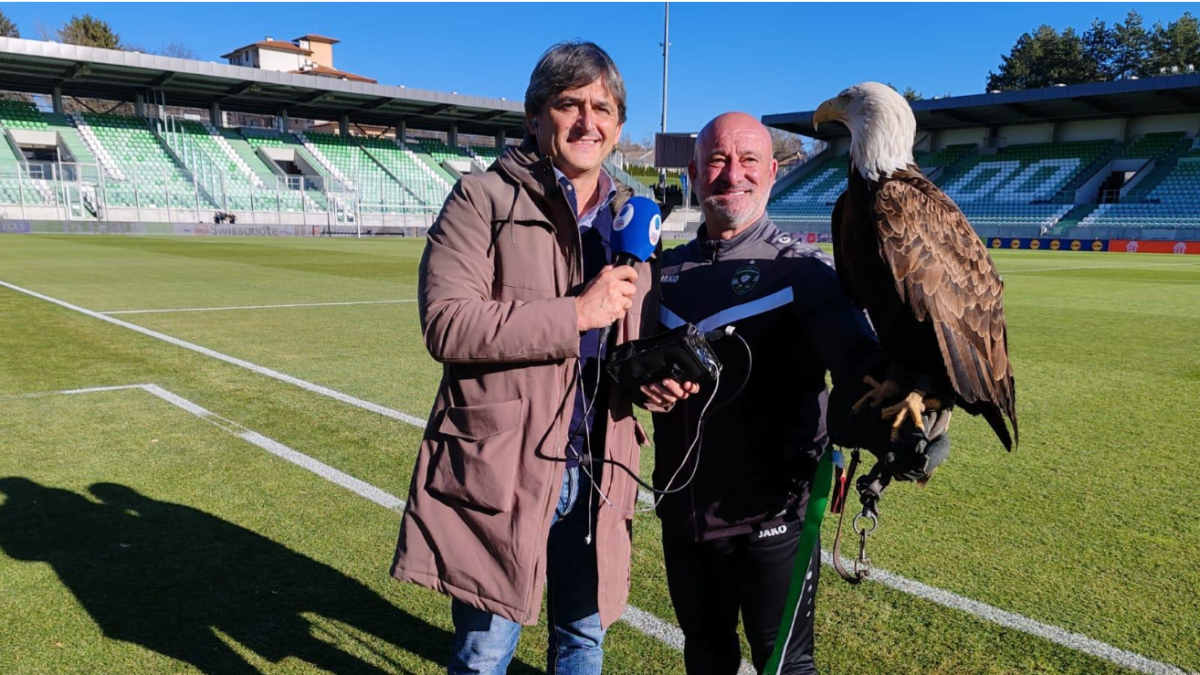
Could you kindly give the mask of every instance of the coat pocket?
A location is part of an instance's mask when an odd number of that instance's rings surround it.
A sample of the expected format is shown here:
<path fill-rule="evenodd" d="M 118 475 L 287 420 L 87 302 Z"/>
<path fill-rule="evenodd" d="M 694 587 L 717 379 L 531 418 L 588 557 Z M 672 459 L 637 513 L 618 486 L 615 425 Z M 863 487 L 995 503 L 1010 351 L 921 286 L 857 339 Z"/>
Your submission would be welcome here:
<path fill-rule="evenodd" d="M 651 439 L 646 431 L 639 421 L 635 419 L 634 424 L 635 439 L 639 447 L 646 447 L 650 445 Z"/>
<path fill-rule="evenodd" d="M 433 463 L 427 488 L 430 492 L 488 513 L 500 513 L 510 511 L 514 500 L 516 475 L 522 448 L 523 401 L 519 399 L 487 405 L 447 408 L 438 429 L 440 449 Z"/>

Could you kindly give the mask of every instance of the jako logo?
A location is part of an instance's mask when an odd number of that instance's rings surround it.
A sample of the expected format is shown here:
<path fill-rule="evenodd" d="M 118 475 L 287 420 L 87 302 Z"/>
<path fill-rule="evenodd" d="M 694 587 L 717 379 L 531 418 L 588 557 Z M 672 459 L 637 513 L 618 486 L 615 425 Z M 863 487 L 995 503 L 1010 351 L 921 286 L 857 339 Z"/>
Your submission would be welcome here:
<path fill-rule="evenodd" d="M 666 284 L 675 283 L 679 281 L 679 275 L 661 275 L 661 283 Z"/>
<path fill-rule="evenodd" d="M 780 526 L 760 531 L 757 538 L 765 538 L 775 536 L 786 533 L 788 529 L 786 525 L 782 525 Z"/>

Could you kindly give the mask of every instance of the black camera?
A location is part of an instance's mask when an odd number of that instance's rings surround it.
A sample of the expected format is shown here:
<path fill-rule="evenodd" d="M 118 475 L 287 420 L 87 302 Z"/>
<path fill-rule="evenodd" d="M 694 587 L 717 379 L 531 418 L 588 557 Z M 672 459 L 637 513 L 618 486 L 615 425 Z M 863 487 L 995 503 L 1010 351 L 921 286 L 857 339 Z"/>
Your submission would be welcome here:
<path fill-rule="evenodd" d="M 709 343 L 731 333 L 733 328 L 702 333 L 693 324 L 685 324 L 670 331 L 620 345 L 613 350 L 606 366 L 610 375 L 619 386 L 631 393 L 639 392 L 641 386 L 656 383 L 669 378 L 681 383 L 686 382 L 710 384 L 716 380 L 722 367 Z"/>

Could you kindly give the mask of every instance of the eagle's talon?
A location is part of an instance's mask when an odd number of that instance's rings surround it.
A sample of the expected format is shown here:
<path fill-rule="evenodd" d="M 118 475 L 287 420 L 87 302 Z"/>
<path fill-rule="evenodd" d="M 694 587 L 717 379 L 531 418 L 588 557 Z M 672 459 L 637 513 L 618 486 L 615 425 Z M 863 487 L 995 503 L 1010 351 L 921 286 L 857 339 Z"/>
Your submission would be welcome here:
<path fill-rule="evenodd" d="M 893 380 L 885 380 L 882 384 L 869 375 L 863 378 L 863 382 L 872 388 L 852 406 L 852 412 L 857 413 L 861 410 L 864 404 L 870 403 L 871 407 L 877 407 L 883 402 L 893 397 L 901 391 L 899 385 Z"/>
<path fill-rule="evenodd" d="M 890 437 L 891 442 L 898 441 L 900 429 L 906 418 L 911 416 L 916 427 L 923 433 L 925 432 L 922 416 L 926 410 L 925 397 L 921 392 L 912 391 L 901 401 L 881 411 L 881 419 L 893 418 Z"/>

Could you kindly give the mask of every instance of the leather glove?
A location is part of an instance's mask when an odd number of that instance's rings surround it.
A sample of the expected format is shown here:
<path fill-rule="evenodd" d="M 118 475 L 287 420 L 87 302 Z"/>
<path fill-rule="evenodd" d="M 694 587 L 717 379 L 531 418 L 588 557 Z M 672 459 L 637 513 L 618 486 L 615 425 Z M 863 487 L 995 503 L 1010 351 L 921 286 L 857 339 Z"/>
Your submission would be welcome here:
<path fill-rule="evenodd" d="M 890 421 L 880 418 L 880 409 L 894 403 L 890 401 L 878 408 L 864 405 L 858 412 L 852 412 L 851 407 L 869 389 L 864 385 L 860 388 L 835 388 L 830 397 L 828 424 L 831 441 L 840 447 L 864 449 L 876 456 L 882 473 L 890 479 L 921 482 L 928 479 L 932 473 L 949 456 L 950 440 L 946 430 L 949 420 L 949 411 L 928 411 L 923 415 L 924 433 L 909 421 L 905 423 L 896 441 L 892 442 Z"/>

